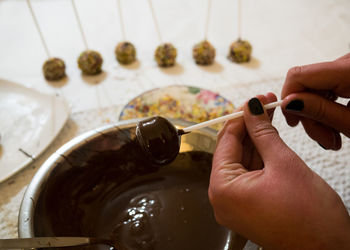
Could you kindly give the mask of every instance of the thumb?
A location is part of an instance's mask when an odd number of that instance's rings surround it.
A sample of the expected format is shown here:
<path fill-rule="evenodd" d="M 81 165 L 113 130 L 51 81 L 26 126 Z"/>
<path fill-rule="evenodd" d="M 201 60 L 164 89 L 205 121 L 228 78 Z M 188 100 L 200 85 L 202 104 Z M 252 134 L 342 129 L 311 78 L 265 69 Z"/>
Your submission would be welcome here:
<path fill-rule="evenodd" d="M 266 161 L 274 161 L 278 157 L 283 157 L 283 152 L 290 150 L 280 137 L 277 130 L 272 126 L 270 119 L 266 111 L 261 103 L 258 98 L 251 98 L 244 106 L 244 119 L 247 131 L 254 145 L 261 157 L 266 167 Z"/>

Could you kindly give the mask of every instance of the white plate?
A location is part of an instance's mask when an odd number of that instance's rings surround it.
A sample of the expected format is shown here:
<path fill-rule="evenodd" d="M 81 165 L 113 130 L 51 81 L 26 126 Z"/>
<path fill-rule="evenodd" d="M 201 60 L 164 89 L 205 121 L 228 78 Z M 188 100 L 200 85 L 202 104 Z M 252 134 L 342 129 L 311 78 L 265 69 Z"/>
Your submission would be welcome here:
<path fill-rule="evenodd" d="M 15 173 L 29 164 L 44 151 L 58 134 L 67 120 L 69 115 L 69 107 L 66 101 L 59 97 L 43 94 L 15 83 L 0 79 L 0 133 L 1 137 L 0 142 L 0 182 L 5 180 Z"/>

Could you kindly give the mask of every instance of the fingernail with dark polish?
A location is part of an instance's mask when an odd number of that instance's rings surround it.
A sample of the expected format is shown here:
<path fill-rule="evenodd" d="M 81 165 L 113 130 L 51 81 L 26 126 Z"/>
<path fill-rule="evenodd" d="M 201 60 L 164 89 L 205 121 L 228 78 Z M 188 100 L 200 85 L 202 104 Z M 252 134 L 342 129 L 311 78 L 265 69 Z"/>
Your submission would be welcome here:
<path fill-rule="evenodd" d="M 320 147 L 321 147 L 326 150 L 327 150 L 322 144 L 318 143 Z"/>
<path fill-rule="evenodd" d="M 342 142 L 341 138 L 339 134 L 335 134 L 335 137 L 334 150 L 339 150 L 341 148 Z"/>
<path fill-rule="evenodd" d="M 248 101 L 248 105 L 250 112 L 254 115 L 260 115 L 264 113 L 264 110 L 259 100 L 260 99 L 254 98 L 253 98 Z"/>
<path fill-rule="evenodd" d="M 302 111 L 304 108 L 304 102 L 301 100 L 295 99 L 297 100 L 293 100 L 287 104 L 286 109 L 286 110 L 297 111 Z"/>

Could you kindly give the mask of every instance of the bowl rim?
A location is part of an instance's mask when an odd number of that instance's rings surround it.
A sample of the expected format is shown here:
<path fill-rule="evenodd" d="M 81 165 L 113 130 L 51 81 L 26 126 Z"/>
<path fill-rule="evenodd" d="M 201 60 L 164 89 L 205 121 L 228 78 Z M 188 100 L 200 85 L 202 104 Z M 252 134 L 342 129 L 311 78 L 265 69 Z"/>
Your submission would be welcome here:
<path fill-rule="evenodd" d="M 18 234 L 19 238 L 29 238 L 34 237 L 34 215 L 35 205 L 38 199 L 43 186 L 49 177 L 57 162 L 64 156 L 69 154 L 83 144 L 101 135 L 102 134 L 110 132 L 116 129 L 125 128 L 135 126 L 137 122 L 148 118 L 140 118 L 138 119 L 132 119 L 118 122 L 93 129 L 75 137 L 64 144 L 47 159 L 38 170 L 30 182 L 24 194 L 20 207 L 18 218 Z M 195 124 L 195 123 L 177 119 L 166 119 L 170 120 L 175 126 L 184 127 L 189 126 Z M 198 130 L 199 131 L 204 133 L 216 140 L 217 136 L 217 131 L 210 128 L 203 128 Z"/>

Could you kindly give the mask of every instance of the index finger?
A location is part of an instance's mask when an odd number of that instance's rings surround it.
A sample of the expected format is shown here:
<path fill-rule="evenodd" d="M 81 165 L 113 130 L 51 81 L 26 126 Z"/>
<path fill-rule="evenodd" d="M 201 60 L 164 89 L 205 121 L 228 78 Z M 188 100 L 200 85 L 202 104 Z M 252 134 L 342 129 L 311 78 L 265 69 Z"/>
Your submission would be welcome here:
<path fill-rule="evenodd" d="M 282 99 L 292 93 L 305 92 L 309 90 L 327 90 L 331 91 L 337 95 L 343 97 L 350 97 L 350 58 L 345 57 L 345 58 L 341 60 L 337 60 L 330 62 L 326 62 L 307 65 L 294 67 L 289 70 L 282 90 L 281 97 Z"/>

